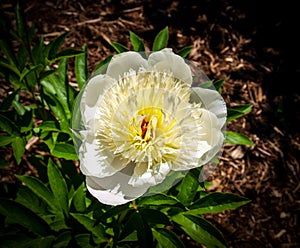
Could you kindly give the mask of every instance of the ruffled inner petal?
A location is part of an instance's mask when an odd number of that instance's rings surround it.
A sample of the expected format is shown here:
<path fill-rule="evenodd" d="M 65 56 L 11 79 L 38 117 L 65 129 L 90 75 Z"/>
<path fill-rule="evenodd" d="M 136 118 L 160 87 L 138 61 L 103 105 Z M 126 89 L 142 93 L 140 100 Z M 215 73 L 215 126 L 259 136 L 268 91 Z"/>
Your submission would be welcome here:
<path fill-rule="evenodd" d="M 174 54 L 171 49 L 167 48 L 157 52 L 154 52 L 149 56 L 148 61 L 149 65 L 150 65 L 156 70 L 163 72 L 170 72 L 175 76 L 173 77 L 177 78 L 190 85 L 192 84 L 192 73 L 190 68 L 185 62 L 183 58 L 178 55 Z"/>

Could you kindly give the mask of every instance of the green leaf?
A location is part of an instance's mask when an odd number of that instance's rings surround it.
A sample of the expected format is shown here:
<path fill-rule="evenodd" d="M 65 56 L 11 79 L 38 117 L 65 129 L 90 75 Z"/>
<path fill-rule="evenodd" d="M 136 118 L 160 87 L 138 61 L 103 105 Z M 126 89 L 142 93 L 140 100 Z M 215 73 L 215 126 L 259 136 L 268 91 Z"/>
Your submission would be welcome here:
<path fill-rule="evenodd" d="M 72 198 L 72 205 L 77 212 L 84 212 L 86 209 L 86 199 L 85 201 L 86 195 L 86 190 L 84 182 L 77 188 L 77 189 L 74 193 L 73 197 Z"/>
<path fill-rule="evenodd" d="M 129 203 L 126 204 L 115 206 L 111 208 L 101 215 L 98 219 L 99 222 L 103 222 L 103 224 L 106 220 L 107 219 L 116 215 L 119 214 L 123 213 L 123 212 L 128 210 L 129 206 Z"/>
<path fill-rule="evenodd" d="M 110 55 L 107 57 L 98 64 L 93 72 L 93 75 L 102 74 L 104 73 L 108 64 L 111 60 L 113 56 L 114 55 Z"/>
<path fill-rule="evenodd" d="M 12 221 L 16 223 L 21 225 L 26 228 L 30 231 L 38 235 L 45 236 L 50 232 L 50 229 L 47 223 L 41 218 L 29 209 L 18 203 L 14 201 L 6 199 L 0 199 L 0 213 L 5 216 L 9 218 L 11 222 Z"/>
<path fill-rule="evenodd" d="M 169 34 L 168 27 L 166 27 L 160 31 L 155 38 L 154 41 L 152 48 L 152 51 L 158 51 L 163 49 L 167 47 L 169 36 Z"/>
<path fill-rule="evenodd" d="M 50 62 L 52 63 L 58 60 L 68 58 L 74 57 L 82 54 L 84 52 L 79 50 L 68 48 L 63 50 L 57 54 L 56 55 Z"/>
<path fill-rule="evenodd" d="M 129 49 L 123 45 L 116 42 L 111 42 L 110 45 L 119 53 L 121 53 L 129 51 Z"/>
<path fill-rule="evenodd" d="M 13 150 L 14 156 L 18 164 L 20 164 L 23 153 L 24 155 L 25 149 L 25 144 L 26 146 L 24 139 L 18 136 L 16 137 L 15 137 L 12 143 Z"/>
<path fill-rule="evenodd" d="M 27 187 L 23 185 L 20 185 L 18 190 L 17 197 L 15 201 L 30 209 L 37 214 L 41 216 L 42 215 L 46 213 L 47 213 L 47 204 L 43 201 Z"/>
<path fill-rule="evenodd" d="M 174 198 L 174 197 L 162 194 L 155 194 L 157 195 L 153 195 L 145 197 L 140 198 L 138 205 L 139 206 L 158 206 L 162 205 L 167 206 L 174 205 L 180 202 Z"/>
<path fill-rule="evenodd" d="M 87 248 L 94 248 L 95 246 L 90 244 L 91 238 L 91 236 L 92 235 L 84 233 L 86 234 L 79 234 L 75 236 L 75 240 L 78 246 L 78 247 Z"/>
<path fill-rule="evenodd" d="M 21 39 L 23 41 L 27 43 L 28 39 L 27 25 L 25 19 L 24 14 L 23 14 L 19 3 L 18 2 L 15 8 L 16 26 L 18 35 Z"/>
<path fill-rule="evenodd" d="M 170 230 L 161 228 L 162 229 L 152 229 L 152 232 L 154 237 L 157 241 L 158 243 L 156 247 L 159 248 L 184 248 L 185 246 L 175 233 Z"/>
<path fill-rule="evenodd" d="M 7 145 L 11 143 L 16 138 L 13 136 L 8 136 L 0 135 L 0 147 L 6 146 Z"/>
<path fill-rule="evenodd" d="M 241 117 L 251 112 L 253 106 L 249 104 L 244 104 L 246 105 L 240 105 L 229 108 L 228 107 L 227 118 L 227 122 L 229 122 L 236 119 Z"/>
<path fill-rule="evenodd" d="M 52 41 L 47 45 L 47 52 L 46 56 L 50 61 L 55 59 L 57 55 L 56 56 L 57 52 L 63 43 L 66 37 L 69 33 L 70 32 L 66 32 L 58 36 Z"/>
<path fill-rule="evenodd" d="M 180 50 L 179 50 L 177 54 L 182 57 L 184 58 L 188 56 L 193 48 L 195 47 L 191 46 L 188 46 L 186 47 L 185 47 Z"/>
<path fill-rule="evenodd" d="M 21 73 L 20 72 L 16 66 L 14 65 L 9 64 L 8 62 L 0 58 L 0 67 L 8 69 L 12 72 L 16 74 L 18 76 L 20 76 Z"/>
<path fill-rule="evenodd" d="M 75 57 L 75 73 L 77 82 L 80 89 L 84 86 L 88 78 L 88 74 L 87 57 L 87 47 L 85 44 L 82 48 L 83 52 L 82 54 Z"/>
<path fill-rule="evenodd" d="M 38 179 L 34 177 L 26 175 L 22 176 L 20 175 L 16 175 L 17 178 L 24 182 L 27 187 L 40 198 L 46 202 L 52 209 L 52 210 L 56 210 L 57 208 L 57 206 L 54 200 L 54 196 L 50 190 Z"/>
<path fill-rule="evenodd" d="M 29 70 L 26 66 L 21 73 L 20 77 L 20 81 L 21 81 L 27 76 L 31 73 L 35 71 L 38 71 L 42 69 L 43 67 L 43 65 L 32 65 L 34 66 L 29 66 Z"/>
<path fill-rule="evenodd" d="M 135 51 L 140 52 L 145 51 L 144 43 L 142 39 L 137 35 L 134 33 L 130 31 L 130 39 L 132 44 Z"/>
<path fill-rule="evenodd" d="M 74 219 L 75 219 L 89 231 L 101 240 L 101 242 L 106 242 L 107 240 L 106 233 L 105 235 L 105 230 L 102 224 L 99 224 L 95 225 L 95 220 L 90 219 L 88 216 L 82 214 L 72 213 L 71 214 Z"/>
<path fill-rule="evenodd" d="M 197 192 L 197 190 L 199 187 L 199 183 L 198 178 L 197 178 L 193 175 L 191 171 L 190 172 L 186 174 L 186 175 L 182 181 L 180 186 L 180 190 L 177 196 L 177 198 L 180 202 L 186 206 L 190 204 L 193 200 Z"/>
<path fill-rule="evenodd" d="M 238 145 L 245 145 L 252 146 L 254 144 L 251 139 L 247 136 L 246 135 L 235 132 L 229 131 L 225 131 L 225 137 L 226 137 L 224 142 L 227 143 Z"/>
<path fill-rule="evenodd" d="M 163 224 L 167 225 L 170 224 L 169 218 L 163 213 L 161 211 L 154 209 L 146 208 L 143 208 L 139 209 L 139 212 L 144 219 L 147 223 L 158 224 Z"/>
<path fill-rule="evenodd" d="M 7 60 L 7 64 L 11 66 L 11 68 L 14 68 L 13 71 L 18 72 L 17 74 L 16 72 L 17 76 L 19 72 L 18 67 L 18 62 L 16 58 L 10 41 L 9 43 L 7 39 L 0 39 L 0 48 L 3 53 L 5 56 Z M 4 59 L 3 62 L 5 61 Z M 0 62 L 1 64 L 1 60 Z"/>
<path fill-rule="evenodd" d="M 50 94 L 45 94 L 44 97 L 48 106 L 49 106 L 51 110 L 54 114 L 56 118 L 58 118 L 63 129 L 68 130 L 69 126 L 69 124 L 65 109 L 59 100 L 54 95 Z"/>
<path fill-rule="evenodd" d="M 14 93 L 8 94 L 6 95 L 0 105 L 0 110 L 1 112 L 8 111 L 8 110 L 12 104 L 18 94 L 19 91 L 17 90 L 13 92 Z"/>
<path fill-rule="evenodd" d="M 33 47 L 31 53 L 35 64 L 43 64 L 45 66 L 47 63 L 46 59 L 47 55 L 45 53 L 46 48 L 44 42 L 44 38 L 42 37 L 41 36 Z"/>
<path fill-rule="evenodd" d="M 57 236 L 52 247 L 53 248 L 63 248 L 68 247 L 68 245 L 70 242 L 72 238 L 72 235 L 71 231 L 66 231 L 62 233 Z"/>
<path fill-rule="evenodd" d="M 199 243 L 204 245 L 207 247 L 227 247 L 226 243 L 222 235 L 217 229 L 204 219 L 203 218 L 181 213 L 179 214 L 172 217 L 172 218 L 175 223 L 179 224 L 181 229 L 194 240 Z"/>
<path fill-rule="evenodd" d="M 223 84 L 225 81 L 225 79 L 221 79 L 219 80 L 213 81 L 213 84 L 216 90 L 220 93 L 222 92 L 221 88 Z"/>
<path fill-rule="evenodd" d="M 52 160 L 53 159 L 49 159 L 47 172 L 51 189 L 53 193 L 56 204 L 56 205 L 60 206 L 61 210 L 63 210 L 66 216 L 68 216 L 69 212 L 68 197 L 68 191 L 66 182 L 57 166 Z"/>
<path fill-rule="evenodd" d="M 52 248 L 52 243 L 55 238 L 56 237 L 52 235 L 50 236 L 37 238 L 30 241 L 26 243 L 25 247 L 28 248 L 35 247 L 48 248 Z"/>
<path fill-rule="evenodd" d="M 43 121 L 42 123 L 38 125 L 38 128 L 42 130 L 44 132 L 50 131 L 54 131 L 58 132 L 60 131 L 59 126 L 56 121 Z"/>
<path fill-rule="evenodd" d="M 142 216 L 139 212 L 134 211 L 127 223 L 125 225 L 122 232 L 121 236 L 125 237 L 127 236 L 135 230 L 137 231 L 137 235 L 138 239 L 142 246 L 143 247 L 152 247 L 153 240 L 152 235 L 152 231 L 145 219 Z"/>
<path fill-rule="evenodd" d="M 12 103 L 12 105 L 16 111 L 20 116 L 23 116 L 26 112 L 26 110 L 23 104 L 21 104 L 18 100 L 14 100 Z"/>
<path fill-rule="evenodd" d="M 66 143 L 56 143 L 54 146 L 53 150 L 51 152 L 52 155 L 58 158 L 63 158 L 67 160 L 78 160 L 78 157 L 75 150 L 74 146 L 70 144 Z"/>
<path fill-rule="evenodd" d="M 213 192 L 215 193 L 210 193 L 203 197 L 197 201 L 190 207 L 191 211 L 188 211 L 189 214 L 198 215 L 208 213 L 214 213 L 221 212 L 225 210 L 232 210 L 237 208 L 250 202 L 250 200 L 246 198 L 233 194 L 227 193 Z"/>
<path fill-rule="evenodd" d="M 9 134 L 13 136 L 20 136 L 20 132 L 19 129 L 16 124 L 9 119 L 3 115 L 0 114 L 0 129 L 1 129 Z"/>

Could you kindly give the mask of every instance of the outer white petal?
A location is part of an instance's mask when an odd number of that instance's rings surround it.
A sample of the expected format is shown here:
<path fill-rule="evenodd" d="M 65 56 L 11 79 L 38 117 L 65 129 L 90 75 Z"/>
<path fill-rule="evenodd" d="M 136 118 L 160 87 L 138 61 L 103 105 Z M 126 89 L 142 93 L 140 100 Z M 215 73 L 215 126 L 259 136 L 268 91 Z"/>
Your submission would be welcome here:
<path fill-rule="evenodd" d="M 200 110 L 202 110 L 202 114 L 201 119 L 203 122 L 203 129 L 201 130 L 202 134 L 201 136 L 203 140 L 206 140 L 211 147 L 211 149 L 204 154 L 199 160 L 199 166 L 208 163 L 219 151 L 223 145 L 224 140 L 224 136 L 221 130 L 221 126 L 219 121 L 215 114 L 207 110 L 203 109 Z"/>
<path fill-rule="evenodd" d="M 120 76 L 123 77 L 124 73 L 131 71 L 129 70 L 133 70 L 137 71 L 141 68 L 145 68 L 149 67 L 147 62 L 139 53 L 130 51 L 129 52 L 125 52 L 114 56 L 108 65 L 106 74 L 113 78 L 117 79 L 118 80 Z"/>
<path fill-rule="evenodd" d="M 93 77 L 89 80 L 85 88 L 81 99 L 80 106 L 81 113 L 82 117 L 82 119 L 85 125 L 91 125 L 92 128 L 92 123 L 94 120 L 97 106 L 106 90 L 110 88 L 115 82 L 116 84 L 116 80 L 106 75 L 104 75 L 100 74 Z"/>
<path fill-rule="evenodd" d="M 131 201 L 141 196 L 148 190 L 149 186 L 147 185 L 142 186 L 138 187 L 134 187 L 128 184 L 130 176 L 123 172 L 119 172 L 111 176 L 105 178 L 89 177 L 91 176 L 86 177 L 87 188 L 92 195 L 104 204 L 111 205 L 120 205 Z"/>
<path fill-rule="evenodd" d="M 192 83 L 192 73 L 190 68 L 185 62 L 183 58 L 178 55 L 174 54 L 170 48 L 166 48 L 162 50 L 157 52 L 154 52 L 149 56 L 148 61 L 149 65 L 150 65 L 155 69 L 159 71 L 161 71 L 172 72 L 175 78 L 177 78 L 191 85 Z"/>
<path fill-rule="evenodd" d="M 154 166 L 151 170 L 147 171 L 141 175 L 138 175 L 134 174 L 130 179 L 128 183 L 133 186 L 135 187 L 139 187 L 145 185 L 151 186 L 156 185 L 160 183 L 164 180 L 171 169 L 168 163 L 161 163 L 154 165 Z"/>
<path fill-rule="evenodd" d="M 79 152 L 80 165 L 80 169 L 82 173 L 88 176 L 93 176 L 101 178 L 105 177 L 110 176 L 123 169 L 128 163 L 128 161 L 122 160 L 110 152 L 104 149 L 100 149 L 99 145 L 95 139 L 94 134 L 85 132 L 81 132 L 81 136 L 83 137 L 83 141 L 80 147 Z"/>
<path fill-rule="evenodd" d="M 220 124 L 221 128 L 225 124 L 227 116 L 227 111 L 226 104 L 222 97 L 216 90 L 206 89 L 199 87 L 195 87 L 191 88 L 191 101 L 199 102 L 199 100 L 201 101 L 205 109 L 206 109 L 213 113 L 218 117 Z"/>

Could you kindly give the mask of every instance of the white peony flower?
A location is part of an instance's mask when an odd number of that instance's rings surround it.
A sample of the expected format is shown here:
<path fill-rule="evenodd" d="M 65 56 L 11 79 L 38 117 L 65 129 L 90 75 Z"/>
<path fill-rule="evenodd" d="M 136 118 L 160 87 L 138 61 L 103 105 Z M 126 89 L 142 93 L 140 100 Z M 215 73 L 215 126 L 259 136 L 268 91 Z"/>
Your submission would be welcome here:
<path fill-rule="evenodd" d="M 192 71 L 183 58 L 173 53 L 171 49 L 166 49 L 151 53 L 147 60 L 137 52 L 126 52 L 114 56 L 108 65 L 106 74 L 97 75 L 91 78 L 80 95 L 73 119 L 73 129 L 79 133 L 80 142 L 75 136 L 74 140 L 77 147 L 81 171 L 86 177 L 88 191 L 101 202 L 110 205 L 119 205 L 133 200 L 145 194 L 149 188 L 162 183 L 171 172 L 186 171 L 206 164 L 220 151 L 224 140 L 222 129 L 226 121 L 226 105 L 218 91 L 196 87 L 191 87 L 193 80 Z"/>

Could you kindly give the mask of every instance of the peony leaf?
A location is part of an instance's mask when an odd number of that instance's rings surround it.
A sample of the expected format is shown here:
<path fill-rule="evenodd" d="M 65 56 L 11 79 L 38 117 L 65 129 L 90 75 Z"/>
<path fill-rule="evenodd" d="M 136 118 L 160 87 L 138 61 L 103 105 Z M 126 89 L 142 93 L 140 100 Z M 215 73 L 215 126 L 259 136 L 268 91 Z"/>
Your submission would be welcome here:
<path fill-rule="evenodd" d="M 152 231 L 148 224 L 141 214 L 138 212 L 134 211 L 129 220 L 125 225 L 123 229 L 123 234 L 122 232 L 121 236 L 126 237 L 135 230 L 137 231 L 137 235 L 138 239 L 142 246 L 143 247 L 152 247 L 153 240 L 152 235 Z"/>
<path fill-rule="evenodd" d="M 197 178 L 193 175 L 191 171 L 184 177 L 180 185 L 180 190 L 177 196 L 177 198 L 182 204 L 186 206 L 190 204 L 193 200 L 197 192 L 197 190 L 199 187 L 199 182 Z"/>
<path fill-rule="evenodd" d="M 163 224 L 167 225 L 170 224 L 169 218 L 163 213 L 161 211 L 154 209 L 147 208 L 143 208 L 139 210 L 139 212 L 144 219 L 147 223 L 158 224 Z"/>
<path fill-rule="evenodd" d="M 9 119 L 5 116 L 0 114 L 0 129 L 4 131 L 13 136 L 20 136 L 20 131 L 16 124 Z"/>
<path fill-rule="evenodd" d="M 19 203 L 15 201 L 10 200 L 6 199 L 0 199 L 0 213 L 4 216 L 8 217 L 10 221 L 21 225 L 30 231 L 34 233 L 42 236 L 46 236 L 50 231 L 50 229 L 47 223 L 41 218 L 29 209 Z"/>
<path fill-rule="evenodd" d="M 87 59 L 87 46 L 85 45 L 82 47 L 83 53 L 75 57 L 75 71 L 76 79 L 80 90 L 81 89 L 82 89 L 86 82 L 88 78 L 88 74 Z"/>
<path fill-rule="evenodd" d="M 77 247 L 92 248 L 96 247 L 95 246 L 90 244 L 91 240 L 91 234 L 83 233 L 85 234 L 79 234 L 74 237 L 76 241 Z"/>
<path fill-rule="evenodd" d="M 227 123 L 231 121 L 241 117 L 251 112 L 253 106 L 249 104 L 243 104 L 245 105 L 240 105 L 229 108 L 228 107 L 228 112 Z"/>
<path fill-rule="evenodd" d="M 184 248 L 185 246 L 175 233 L 170 230 L 162 228 L 158 228 L 160 229 L 152 229 L 152 232 L 154 237 L 157 241 L 158 243 L 156 247 L 159 248 Z"/>
<path fill-rule="evenodd" d="M 49 180 L 49 183 L 54 196 L 54 199 L 57 205 L 60 206 L 61 210 L 68 216 L 69 212 L 68 197 L 68 191 L 66 182 L 57 166 L 52 160 L 53 159 L 49 159 L 48 165 L 47 168 L 47 172 Z"/>
<path fill-rule="evenodd" d="M 226 137 L 224 142 L 227 143 L 238 145 L 245 145 L 252 146 L 254 144 L 251 139 L 247 136 L 246 135 L 235 132 L 229 131 L 225 131 L 225 133 Z"/>
<path fill-rule="evenodd" d="M 118 53 L 121 53 L 129 51 L 129 49 L 123 45 L 119 43 L 115 42 L 111 42 L 110 46 L 111 45 Z"/>
<path fill-rule="evenodd" d="M 173 221 L 178 224 L 183 231 L 194 240 L 199 243 L 204 245 L 207 247 L 227 247 L 226 243 L 221 233 L 216 228 L 203 218 L 186 214 L 182 213 L 179 214 L 172 217 Z"/>
<path fill-rule="evenodd" d="M 52 247 L 55 248 L 69 247 L 68 245 L 72 238 L 72 234 L 71 231 L 66 231 L 64 232 L 59 234 L 56 238 Z"/>
<path fill-rule="evenodd" d="M 213 192 L 215 193 L 210 193 L 203 197 L 197 201 L 190 207 L 190 211 L 186 212 L 194 215 L 206 214 L 207 213 L 212 213 L 221 212 L 225 210 L 232 210 L 237 208 L 250 202 L 250 200 L 244 197 L 239 196 L 234 194 L 227 193 Z"/>
<path fill-rule="evenodd" d="M 89 231 L 101 240 L 100 242 L 106 242 L 107 240 L 104 227 L 103 228 L 102 224 L 95 224 L 95 220 L 92 219 L 85 215 L 81 214 L 79 214 L 71 213 L 71 216 L 75 219 Z"/>
<path fill-rule="evenodd" d="M 132 44 L 135 51 L 140 52 L 145 51 L 144 43 L 142 39 L 137 35 L 134 33 L 130 31 L 130 39 Z"/>
<path fill-rule="evenodd" d="M 98 64 L 93 72 L 94 75 L 99 74 L 100 74 L 104 73 L 106 69 L 108 64 L 111 60 L 113 56 L 114 55 L 110 55 L 107 57 Z"/>
<path fill-rule="evenodd" d="M 179 50 L 177 54 L 184 58 L 188 56 L 193 48 L 195 47 L 192 46 L 187 46 L 185 47 L 180 50 Z"/>
<path fill-rule="evenodd" d="M 86 209 L 86 199 L 85 201 L 86 194 L 86 190 L 85 185 L 83 182 L 77 189 L 74 193 L 72 199 L 72 205 L 77 212 L 84 212 Z"/>
<path fill-rule="evenodd" d="M 74 146 L 70 144 L 66 143 L 56 143 L 54 146 L 53 150 L 51 152 L 52 155 L 58 158 L 63 158 L 67 160 L 77 160 L 78 158 L 78 157 L 75 150 Z"/>
<path fill-rule="evenodd" d="M 69 48 L 67 49 L 65 49 L 60 52 L 50 61 L 51 63 L 61 59 L 69 58 L 77 56 L 82 54 L 84 52 L 79 50 Z"/>
<path fill-rule="evenodd" d="M 181 202 L 171 196 L 166 195 L 162 194 L 156 194 L 154 195 L 140 198 L 138 205 L 140 206 L 144 206 L 151 205 L 155 206 L 168 205 L 166 206 L 174 205 Z"/>
<path fill-rule="evenodd" d="M 13 139 L 12 144 L 14 156 L 18 164 L 20 164 L 22 157 L 23 153 L 24 155 L 25 149 L 25 144 L 26 146 L 24 139 L 18 136 Z"/>
<path fill-rule="evenodd" d="M 35 194 L 40 198 L 46 202 L 53 210 L 57 210 L 57 206 L 54 200 L 54 196 L 50 190 L 38 179 L 34 177 L 26 175 L 20 176 L 22 175 L 16 175 L 17 178 L 24 182 L 27 187 Z"/>
<path fill-rule="evenodd" d="M 168 27 L 166 27 L 160 31 L 155 38 L 154 41 L 152 48 L 152 51 L 158 51 L 163 49 L 166 48 L 167 44 L 168 44 L 169 34 Z"/>
<path fill-rule="evenodd" d="M 46 50 L 46 56 L 50 61 L 55 59 L 56 57 L 57 52 L 63 43 L 65 39 L 69 33 L 70 32 L 66 32 L 58 36 L 47 45 Z"/>

